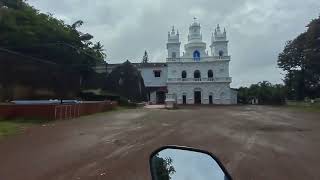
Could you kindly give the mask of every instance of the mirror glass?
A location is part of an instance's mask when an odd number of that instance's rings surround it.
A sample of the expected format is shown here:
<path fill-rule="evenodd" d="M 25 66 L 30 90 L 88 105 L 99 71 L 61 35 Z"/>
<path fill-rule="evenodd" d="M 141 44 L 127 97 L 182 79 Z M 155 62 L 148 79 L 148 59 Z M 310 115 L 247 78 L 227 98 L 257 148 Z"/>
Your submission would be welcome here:
<path fill-rule="evenodd" d="M 228 180 L 223 171 L 218 164 L 210 155 L 203 153 L 193 151 L 177 149 L 164 149 L 158 153 L 153 156 L 151 160 L 151 169 L 154 179 L 155 180 Z"/>

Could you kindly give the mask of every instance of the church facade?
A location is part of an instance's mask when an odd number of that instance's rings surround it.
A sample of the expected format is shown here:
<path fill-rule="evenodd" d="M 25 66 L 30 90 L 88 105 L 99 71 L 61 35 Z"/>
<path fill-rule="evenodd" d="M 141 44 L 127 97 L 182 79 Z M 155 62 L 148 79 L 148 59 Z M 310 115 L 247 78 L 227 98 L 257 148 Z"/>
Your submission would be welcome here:
<path fill-rule="evenodd" d="M 210 54 L 207 48 L 207 44 L 202 40 L 201 27 L 200 23 L 194 21 L 189 28 L 188 41 L 184 46 L 184 52 L 181 53 L 180 33 L 173 28 L 168 34 L 167 49 L 167 57 L 165 63 L 133 63 L 140 71 L 149 93 L 148 95 L 150 103 L 155 104 L 161 104 L 170 101 L 179 104 L 237 104 L 237 92 L 229 87 L 232 81 L 229 72 L 229 65 L 231 58 L 228 52 L 228 43 L 226 31 L 224 28 L 223 32 L 218 25 L 212 35 L 210 46 Z M 107 70 L 109 72 L 119 64 L 109 64 Z"/>
<path fill-rule="evenodd" d="M 184 51 L 181 56 L 180 50 L 181 48 L 180 36 L 179 32 L 176 32 L 174 28 L 168 34 L 167 50 L 168 52 L 166 63 L 167 63 L 167 90 L 168 88 L 167 98 L 175 101 L 179 104 L 237 104 L 237 92 L 230 88 L 230 84 L 232 80 L 229 73 L 229 63 L 231 59 L 228 53 L 228 42 L 225 28 L 222 32 L 219 25 L 216 28 L 214 33 L 212 33 L 210 48 L 211 53 L 208 52 L 206 43 L 202 41 L 201 24 L 195 21 L 189 27 L 188 41 L 184 46 Z"/>

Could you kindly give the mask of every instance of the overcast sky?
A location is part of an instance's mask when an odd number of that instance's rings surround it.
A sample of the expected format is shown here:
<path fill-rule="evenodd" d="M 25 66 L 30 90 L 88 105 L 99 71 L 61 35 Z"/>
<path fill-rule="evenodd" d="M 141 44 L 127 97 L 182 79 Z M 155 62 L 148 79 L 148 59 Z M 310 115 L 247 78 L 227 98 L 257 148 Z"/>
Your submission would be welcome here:
<path fill-rule="evenodd" d="M 193 16 L 197 17 L 202 26 L 203 40 L 209 44 L 211 33 L 217 23 L 226 28 L 229 41 L 229 51 L 232 57 L 230 67 L 230 72 L 233 79 L 232 87 L 246 86 L 260 81 L 267 80 L 273 83 L 282 83 L 282 75 L 276 64 L 278 54 L 281 52 L 286 41 L 292 39 L 307 29 L 305 27 L 311 19 L 318 17 L 320 10 L 320 0 L 197 0 L 83 0 L 29 0 L 28 2 L 42 12 L 48 12 L 70 24 L 80 19 L 85 22 L 80 31 L 90 33 L 95 37 L 94 41 L 101 41 L 108 56 L 106 60 L 110 63 L 120 63 L 127 59 L 133 62 L 140 62 L 145 49 L 149 52 L 150 61 L 157 62 L 165 62 L 167 33 L 173 24 L 180 31 L 182 44 L 186 43 L 188 28 L 193 20 Z"/>

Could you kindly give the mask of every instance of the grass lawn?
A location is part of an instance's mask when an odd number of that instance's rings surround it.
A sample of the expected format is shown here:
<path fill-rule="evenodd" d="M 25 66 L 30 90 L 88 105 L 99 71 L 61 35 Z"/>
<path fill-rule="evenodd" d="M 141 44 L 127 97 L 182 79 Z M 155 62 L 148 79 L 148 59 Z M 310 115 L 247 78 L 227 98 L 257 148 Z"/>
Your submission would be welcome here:
<path fill-rule="evenodd" d="M 15 119 L 11 120 L 0 120 L 0 140 L 8 136 L 17 134 L 21 132 L 26 128 L 36 124 L 39 124 L 47 122 L 48 121 L 37 119 Z"/>
<path fill-rule="evenodd" d="M 305 106 L 307 105 L 298 104 L 294 104 L 296 105 L 287 105 L 288 107 L 292 109 L 304 111 L 311 112 L 320 112 L 320 104 L 316 104 Z"/>

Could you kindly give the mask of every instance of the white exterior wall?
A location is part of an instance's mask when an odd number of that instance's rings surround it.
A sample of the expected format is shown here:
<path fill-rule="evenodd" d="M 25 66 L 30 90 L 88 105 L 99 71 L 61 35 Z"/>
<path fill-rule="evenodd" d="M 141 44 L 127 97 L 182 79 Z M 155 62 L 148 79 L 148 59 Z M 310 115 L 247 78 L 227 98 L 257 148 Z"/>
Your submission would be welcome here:
<path fill-rule="evenodd" d="M 208 55 L 206 49 L 206 44 L 202 42 L 197 42 L 190 44 L 186 44 L 185 47 L 185 53 L 183 57 L 181 58 L 193 58 L 193 52 L 197 50 L 198 51 L 200 52 L 200 56 L 203 57 L 208 57 Z"/>
<path fill-rule="evenodd" d="M 181 78 L 182 72 L 182 71 L 186 71 L 187 73 L 187 78 L 194 78 L 194 72 L 198 69 L 201 73 L 201 78 L 208 78 L 208 71 L 211 70 L 213 71 L 214 78 L 217 77 L 229 77 L 229 61 L 222 61 L 216 60 L 218 61 L 210 62 L 186 62 L 168 63 L 168 78 Z"/>
<path fill-rule="evenodd" d="M 231 104 L 237 104 L 238 101 L 237 96 L 238 92 L 235 90 L 231 90 L 231 98 L 232 100 Z"/>
<path fill-rule="evenodd" d="M 214 48 L 213 46 L 212 51 L 213 55 L 218 56 L 219 56 L 219 52 L 222 51 L 223 51 L 223 56 L 228 56 L 228 47 L 227 43 L 229 42 L 225 41 L 216 41 L 218 42 L 214 42 Z"/>
<path fill-rule="evenodd" d="M 172 55 L 173 52 L 177 53 L 176 54 L 176 58 L 179 58 L 180 56 L 180 44 L 169 44 L 167 45 L 168 49 L 168 57 L 173 58 Z"/>
<path fill-rule="evenodd" d="M 177 100 L 177 104 L 183 104 L 183 100 L 181 96 L 186 95 L 187 99 L 187 104 L 194 104 L 194 91 L 197 90 L 201 90 L 201 103 L 204 104 L 209 104 L 209 96 L 212 95 L 213 97 L 213 104 L 236 104 L 234 99 L 232 95 L 233 92 L 230 88 L 229 83 L 200 83 L 196 84 L 192 83 L 188 84 L 189 83 L 178 83 L 174 84 L 168 84 L 168 90 L 170 94 L 174 94 L 176 96 Z"/>
<path fill-rule="evenodd" d="M 168 81 L 167 85 L 169 94 L 174 94 L 177 99 L 177 104 L 183 104 L 182 96 L 186 94 L 187 100 L 187 104 L 194 104 L 194 94 L 195 90 L 201 90 L 201 104 L 209 104 L 209 96 L 212 95 L 213 97 L 213 104 L 236 104 L 234 98 L 232 90 L 230 89 L 230 85 L 231 81 L 219 82 L 207 82 L 203 81 L 199 82 L 188 82 L 184 81 L 180 82 L 172 82 Z M 187 71 L 187 78 L 194 78 L 194 72 L 198 69 L 201 73 L 201 78 L 208 78 L 208 71 L 211 70 L 213 71 L 213 78 L 229 78 L 229 60 L 217 60 L 209 62 L 202 62 L 203 59 L 198 62 L 184 62 L 183 58 L 180 63 L 168 63 L 168 80 L 172 79 L 177 79 L 181 78 L 182 71 Z"/>
<path fill-rule="evenodd" d="M 148 87 L 156 87 L 167 86 L 166 81 L 167 83 L 167 67 L 142 67 L 144 68 L 139 68 L 139 69 L 144 80 L 145 86 Z M 161 77 L 155 77 L 154 75 L 154 71 L 156 70 L 161 70 Z"/>

